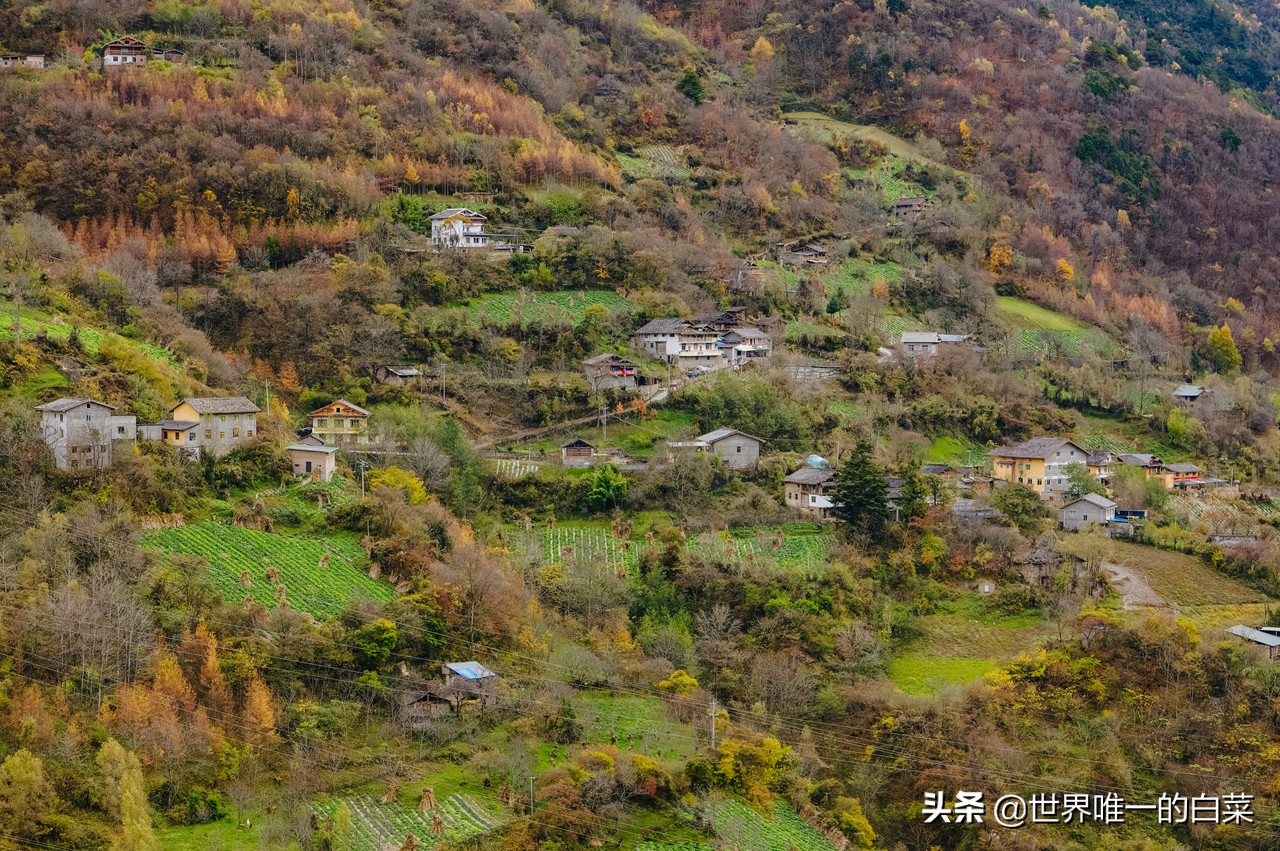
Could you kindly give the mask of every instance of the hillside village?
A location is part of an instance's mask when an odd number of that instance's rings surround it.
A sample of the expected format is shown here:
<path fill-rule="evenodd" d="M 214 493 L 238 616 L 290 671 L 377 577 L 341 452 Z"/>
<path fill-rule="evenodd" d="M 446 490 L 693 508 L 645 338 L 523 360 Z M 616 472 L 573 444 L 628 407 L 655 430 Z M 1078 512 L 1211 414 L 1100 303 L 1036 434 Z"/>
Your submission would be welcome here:
<path fill-rule="evenodd" d="M 0 848 L 93 851 L 587 851 L 945 851 L 1249 849 L 1271 847 L 1280 819 L 1280 372 L 1273 164 L 1280 155 L 1280 16 L 1227 1 L 1210 9 L 983 3 L 346 2 L 10 2 L 0 23 L 0 558 Z M 1012 827 L 995 802 L 1018 799 L 1037 813 Z"/>

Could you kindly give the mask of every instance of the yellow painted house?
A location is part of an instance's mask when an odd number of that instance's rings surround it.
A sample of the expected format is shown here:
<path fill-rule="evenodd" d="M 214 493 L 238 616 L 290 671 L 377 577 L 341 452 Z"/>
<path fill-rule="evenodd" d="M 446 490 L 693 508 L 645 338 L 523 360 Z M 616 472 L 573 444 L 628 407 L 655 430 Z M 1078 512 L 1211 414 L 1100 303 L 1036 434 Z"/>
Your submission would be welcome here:
<path fill-rule="evenodd" d="M 203 452 L 217 456 L 223 455 L 235 448 L 245 445 L 253 440 L 258 430 L 256 416 L 260 409 L 246 397 L 196 398 L 185 398 L 170 411 L 169 418 L 149 428 L 155 438 L 193 456 Z"/>
<path fill-rule="evenodd" d="M 1142 468 L 1148 477 L 1160 481 L 1165 488 L 1171 490 L 1177 487 L 1184 487 L 1202 482 L 1201 471 L 1197 465 L 1190 463 L 1166 463 L 1156 455 L 1141 453 L 1120 454 L 1119 460 L 1123 464 Z"/>
<path fill-rule="evenodd" d="M 1089 466 L 1091 453 L 1065 438 L 1042 437 L 1029 440 L 1016 446 L 997 447 L 989 451 L 988 455 L 992 460 L 992 477 L 1008 482 L 1025 485 L 1045 497 L 1065 491 L 1069 484 L 1066 466 L 1073 463 Z"/>

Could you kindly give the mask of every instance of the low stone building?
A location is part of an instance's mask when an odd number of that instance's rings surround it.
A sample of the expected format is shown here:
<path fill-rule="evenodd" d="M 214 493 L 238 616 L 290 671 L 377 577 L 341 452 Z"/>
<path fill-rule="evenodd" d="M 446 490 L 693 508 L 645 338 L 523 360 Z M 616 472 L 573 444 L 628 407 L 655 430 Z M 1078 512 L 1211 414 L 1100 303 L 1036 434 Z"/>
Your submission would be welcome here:
<path fill-rule="evenodd" d="M 1117 503 L 1104 496 L 1096 494 L 1086 494 L 1069 502 L 1059 510 L 1059 520 L 1063 528 L 1068 531 L 1078 531 L 1092 524 L 1108 525 L 1114 521 Z"/>
<path fill-rule="evenodd" d="M 787 507 L 819 520 L 829 519 L 832 504 L 829 493 L 835 478 L 835 470 L 805 466 L 793 472 L 783 479 L 784 491 L 784 500 Z"/>
<path fill-rule="evenodd" d="M 758 463 L 764 440 L 731 428 L 720 428 L 699 436 L 691 441 L 674 441 L 667 444 L 672 451 L 687 450 L 703 451 L 714 455 L 725 463 L 729 468 L 737 470 L 754 468 Z"/>
<path fill-rule="evenodd" d="M 309 443 L 299 443 L 287 447 L 295 476 L 305 476 L 313 481 L 326 482 L 331 480 L 335 472 L 337 447 L 320 445 Z"/>
<path fill-rule="evenodd" d="M 584 468 L 592 466 L 594 458 L 595 450 L 593 445 L 581 438 L 576 437 L 561 444 L 561 457 L 562 465 L 567 468 Z"/>
<path fill-rule="evenodd" d="M 610 352 L 601 354 L 582 360 L 583 373 L 589 387 L 596 392 L 608 389 L 632 389 L 638 386 L 638 368 L 634 361 Z"/>

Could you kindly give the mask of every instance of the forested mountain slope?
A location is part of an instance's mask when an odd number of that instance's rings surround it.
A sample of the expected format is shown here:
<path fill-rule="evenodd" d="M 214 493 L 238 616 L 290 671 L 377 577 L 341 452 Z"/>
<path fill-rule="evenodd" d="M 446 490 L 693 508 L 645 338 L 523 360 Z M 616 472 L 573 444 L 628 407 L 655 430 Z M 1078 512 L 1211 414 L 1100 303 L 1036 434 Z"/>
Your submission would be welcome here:
<path fill-rule="evenodd" d="M 0 105 L 0 847 L 234 849 L 688 849 L 1258 848 L 1276 834 L 1277 676 L 1265 653 L 1223 635 L 1225 626 L 1271 622 L 1280 587 L 1279 200 L 1270 174 L 1280 157 L 1275 9 L 1219 3 L 958 0 L 590 2 L 586 0 L 0 0 Z M 1031 825 L 1019 832 L 922 821 L 923 794 L 943 790 L 1114 792 L 1148 805 L 1159 795 L 1255 795 L 1257 824 Z M 109 465 L 56 469 L 36 404 L 89 396 L 159 431 L 184 397 L 244 395 L 259 412 L 242 446 L 216 459 L 163 439 L 127 441 Z M 984 471 L 993 449 L 1047 436 L 1090 461 L 1062 474 L 1060 497 L 1110 494 L 1136 530 L 1133 543 L 1058 530 L 1059 507 L 1023 482 L 1000 488 Z M 652 319 L 718 323 L 728 309 L 767 357 L 721 369 L 676 366 L 633 342 Z M 363 411 L 367 439 L 337 451 L 332 481 L 296 460 L 319 428 L 355 429 Z M 431 242 L 431 217 L 445 211 L 484 225 L 500 250 L 455 250 Z M 145 67 L 103 69 L 103 50 L 125 34 L 141 40 Z M 647 384 L 608 386 L 583 361 L 602 355 Z M 704 451 L 725 432 L 761 456 L 739 465 Z M 939 333 L 951 349 L 913 356 L 902 335 Z M 844 496 L 822 503 L 795 487 L 836 478 Z M 717 368 L 726 330 L 697 330 Z M 341 403 L 345 426 L 308 415 Z"/>

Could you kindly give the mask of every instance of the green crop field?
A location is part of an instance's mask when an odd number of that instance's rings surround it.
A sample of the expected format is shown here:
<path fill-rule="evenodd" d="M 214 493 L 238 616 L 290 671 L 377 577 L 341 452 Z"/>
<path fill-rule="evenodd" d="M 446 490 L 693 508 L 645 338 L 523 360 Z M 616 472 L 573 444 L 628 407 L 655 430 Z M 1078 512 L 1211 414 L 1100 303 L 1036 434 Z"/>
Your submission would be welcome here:
<path fill-rule="evenodd" d="M 786 322 L 786 339 L 791 340 L 798 340 L 802 337 L 820 338 L 844 336 L 847 332 L 839 328 L 821 323 L 795 320 Z"/>
<path fill-rule="evenodd" d="M 289 607 L 320 617 L 334 617 L 354 601 L 365 598 L 384 601 L 395 596 L 392 588 L 371 578 L 362 571 L 366 558 L 363 549 L 353 537 L 335 536 L 322 539 L 291 537 L 210 522 L 161 530 L 144 535 L 143 546 L 162 551 L 203 557 L 208 560 L 211 580 L 220 594 L 229 601 L 239 601 L 246 595 L 271 608 L 278 604 L 276 583 L 267 578 L 267 570 L 275 568 L 278 582 L 284 586 Z M 240 578 L 248 574 L 250 585 L 243 585 Z"/>
<path fill-rule="evenodd" d="M 1011 326 L 1052 331 L 1075 332 L 1084 332 L 1090 327 L 1075 319 L 1053 311 L 1029 301 L 1010 296 L 997 296 L 995 300 L 997 309 Z"/>
<path fill-rule="evenodd" d="M 576 558 L 600 560 L 615 571 L 622 572 L 635 564 L 635 549 L 624 546 L 607 524 L 583 523 L 562 523 L 545 531 L 545 564 L 557 564 Z"/>
<path fill-rule="evenodd" d="M 927 189 L 919 184 L 903 176 L 903 172 L 909 162 L 904 157 L 890 156 L 881 160 L 872 167 L 860 169 L 846 168 L 843 173 L 848 181 L 853 184 L 865 183 L 875 187 L 884 201 L 891 202 L 903 197 L 933 197 L 937 191 Z"/>
<path fill-rule="evenodd" d="M 647 841 L 635 846 L 634 851 L 713 851 L 713 847 L 705 843 L 694 841 L 662 842 Z"/>
<path fill-rule="evenodd" d="M 950 657 L 904 654 L 892 658 L 888 665 L 888 674 L 898 689 L 907 694 L 923 697 L 932 696 L 948 688 L 965 686 L 977 680 L 997 667 L 997 663 L 989 659 L 969 657 Z"/>
<path fill-rule="evenodd" d="M 881 331 L 890 343 L 897 343 L 900 339 L 903 332 L 925 330 L 925 325 L 915 318 L 893 315 L 882 317 L 878 324 Z"/>
<path fill-rule="evenodd" d="M 1115 540 L 1112 544 L 1111 559 L 1143 576 L 1155 592 L 1168 602 L 1180 606 L 1216 605 L 1260 603 L 1266 599 L 1265 595 L 1213 570 L 1195 556 Z"/>
<path fill-rule="evenodd" d="M 24 308 L 21 319 L 21 332 L 25 340 L 42 333 L 52 339 L 67 340 L 75 329 L 86 352 L 95 355 L 99 354 L 105 341 L 109 340 L 141 354 L 148 358 L 173 367 L 179 366 L 177 361 L 169 351 L 159 346 L 144 342 L 125 338 L 109 332 L 105 333 L 93 328 L 75 326 L 64 318 Z M 13 325 L 13 305 L 6 302 L 0 310 L 0 339 L 10 339 L 14 338 Z"/>
<path fill-rule="evenodd" d="M 824 571 L 829 562 L 829 551 L 835 540 L 833 536 L 821 532 L 811 524 L 793 524 L 788 526 L 747 528 L 717 533 L 705 533 L 689 541 L 689 549 L 707 557 L 721 559 L 726 557 L 736 563 L 762 569 L 771 569 L 815 575 Z"/>
<path fill-rule="evenodd" d="M 972 463 L 980 463 L 984 460 L 987 450 L 984 446 L 961 436 L 943 436 L 934 440 L 926 452 L 926 463 L 942 463 L 957 466 Z"/>
<path fill-rule="evenodd" d="M 637 148 L 632 155 L 618 153 L 617 157 L 625 175 L 637 179 L 644 178 L 686 180 L 691 174 L 687 158 L 675 147 L 664 145 L 651 145 Z"/>
<path fill-rule="evenodd" d="M 834 846 L 824 838 L 822 834 L 802 820 L 788 804 L 777 802 L 772 817 L 762 815 L 738 800 L 727 800 L 714 808 L 712 815 L 716 834 L 733 848 L 744 851 L 834 851 Z"/>
<path fill-rule="evenodd" d="M 654 759 L 669 761 L 685 760 L 695 755 L 697 744 L 695 735 L 690 727 L 671 718 L 661 700 L 656 697 L 633 695 L 616 695 L 595 692 L 580 694 L 576 702 L 577 719 L 581 727 L 583 741 L 600 744 L 609 743 L 616 735 L 618 748 L 647 755 Z"/>
<path fill-rule="evenodd" d="M 468 795 L 455 794 L 438 801 L 435 807 L 426 812 L 397 800 L 385 803 L 371 795 L 364 794 L 325 801 L 316 810 L 325 817 L 332 818 L 340 805 L 345 805 L 352 817 L 352 835 L 344 848 L 350 851 L 381 851 L 385 848 L 400 848 L 411 833 L 425 849 L 443 843 L 457 843 L 500 826 L 503 817 L 495 808 L 482 804 Z M 435 815 L 439 817 L 442 831 L 436 835 L 431 834 Z"/>
<path fill-rule="evenodd" d="M 612 313 L 631 313 L 637 309 L 633 303 L 610 290 L 589 290 L 528 293 L 506 292 L 487 293 L 470 303 L 468 307 L 476 318 L 504 327 L 515 324 L 565 322 L 576 324 L 583 320 L 586 309 L 593 305 L 601 305 Z"/>

